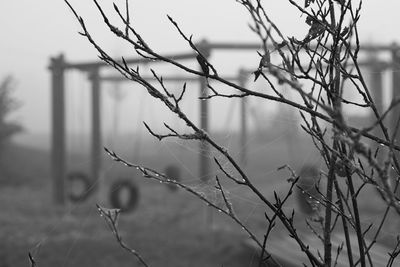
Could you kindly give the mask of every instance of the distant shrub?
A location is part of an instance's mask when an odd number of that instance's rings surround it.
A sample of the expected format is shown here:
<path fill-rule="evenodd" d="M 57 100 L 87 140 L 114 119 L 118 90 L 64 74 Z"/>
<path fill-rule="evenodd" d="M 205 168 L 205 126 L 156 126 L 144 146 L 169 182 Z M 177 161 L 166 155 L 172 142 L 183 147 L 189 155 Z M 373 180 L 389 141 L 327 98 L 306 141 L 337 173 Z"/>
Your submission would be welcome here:
<path fill-rule="evenodd" d="M 12 96 L 12 94 L 15 88 L 15 82 L 14 78 L 10 75 L 3 78 L 0 84 L 0 150 L 0 157 L 3 153 L 4 146 L 8 144 L 13 136 L 18 132 L 22 131 L 22 126 L 17 122 L 13 121 L 9 119 L 9 115 L 14 111 L 20 107 L 20 103 Z"/>

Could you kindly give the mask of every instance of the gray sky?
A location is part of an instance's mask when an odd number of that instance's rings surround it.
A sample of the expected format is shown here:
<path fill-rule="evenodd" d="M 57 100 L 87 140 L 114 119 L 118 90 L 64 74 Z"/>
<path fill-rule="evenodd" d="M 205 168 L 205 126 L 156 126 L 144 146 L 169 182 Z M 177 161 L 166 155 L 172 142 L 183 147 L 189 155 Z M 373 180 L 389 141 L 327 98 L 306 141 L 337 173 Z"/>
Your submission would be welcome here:
<path fill-rule="evenodd" d="M 80 27 L 63 1 L 59 0 L 42 0 L 38 1 L 24 0 L 13 1 L 0 0 L 0 30 L 3 36 L 0 43 L 1 66 L 0 77 L 11 74 L 17 79 L 17 89 L 15 94 L 24 106 L 14 115 L 30 133 L 47 133 L 50 127 L 50 77 L 47 69 L 49 58 L 63 52 L 69 61 L 96 60 L 96 53 L 86 40 L 77 34 Z M 256 41 L 255 37 L 247 27 L 248 17 L 244 9 L 233 0 L 144 0 L 131 2 L 133 22 L 152 46 L 160 51 L 173 52 L 188 51 L 188 47 L 180 38 L 166 18 L 166 14 L 171 15 L 181 26 L 186 33 L 193 33 L 196 40 L 206 38 L 210 41 Z M 400 43 L 400 23 L 399 18 L 400 0 L 365 0 L 360 25 L 361 40 L 385 44 L 396 42 Z M 115 40 L 102 23 L 92 1 L 71 0 L 71 2 L 86 20 L 94 36 L 112 54 L 129 56 L 129 49 Z M 304 20 L 297 11 L 283 0 L 264 1 L 266 9 L 287 36 L 297 35 L 301 36 L 305 33 Z M 87 92 L 79 92 L 80 88 L 85 86 L 85 78 L 76 74 L 71 74 L 68 87 L 77 87 L 68 94 L 71 99 L 67 107 L 75 109 L 69 116 L 81 117 L 79 112 L 84 112 L 88 104 L 83 102 L 81 97 L 88 97 Z M 221 63 L 222 73 L 235 73 L 232 66 L 241 65 L 252 66 L 253 62 L 246 62 L 247 55 L 236 56 L 232 54 L 227 57 L 236 63 L 234 64 Z M 129 118 L 138 113 L 128 101 L 124 101 L 122 112 L 131 114 Z M 132 88 L 124 89 L 129 97 L 136 99 L 136 105 L 142 94 L 129 92 Z M 112 1 L 100 1 L 111 13 Z M 82 121 L 75 124 L 75 129 L 88 122 Z M 110 108 L 110 104 L 105 104 L 105 109 Z M 123 6 L 123 1 L 115 1 Z M 109 115 L 104 121 L 110 120 Z M 103 94 L 109 97 L 109 92 Z"/>

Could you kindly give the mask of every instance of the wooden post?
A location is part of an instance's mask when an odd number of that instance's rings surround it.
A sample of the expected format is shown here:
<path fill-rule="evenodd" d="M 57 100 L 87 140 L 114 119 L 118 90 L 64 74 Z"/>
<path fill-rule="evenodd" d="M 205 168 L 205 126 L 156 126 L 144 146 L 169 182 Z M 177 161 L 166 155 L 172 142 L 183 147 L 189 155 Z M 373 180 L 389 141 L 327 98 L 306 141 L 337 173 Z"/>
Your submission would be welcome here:
<path fill-rule="evenodd" d="M 200 179 L 204 182 L 208 182 L 210 179 L 210 164 L 211 166 L 210 157 L 210 147 L 208 143 L 201 140 L 199 149 L 200 151 L 199 173 Z M 209 128 L 208 119 L 208 101 L 204 100 L 200 100 L 200 128 L 206 132 L 208 132 Z M 200 80 L 200 97 L 204 97 L 208 95 L 208 91 L 205 78 L 201 77 Z"/>
<path fill-rule="evenodd" d="M 395 42 L 392 46 L 392 99 L 400 99 L 400 72 L 398 71 L 400 68 L 400 48 Z M 398 104 L 391 112 L 391 133 L 392 135 L 395 130 L 395 128 L 400 115 L 400 108 Z M 398 145 L 400 144 L 400 129 L 398 129 L 395 138 L 394 143 Z M 396 153 L 396 156 L 399 157 L 400 153 Z"/>
<path fill-rule="evenodd" d="M 64 187 L 66 174 L 65 153 L 65 122 L 64 83 L 64 76 L 65 64 L 64 57 L 62 54 L 55 58 L 51 58 L 51 60 L 49 68 L 51 72 L 51 81 L 52 121 L 51 130 L 52 128 L 51 151 L 51 173 L 53 181 L 53 199 L 56 205 L 65 205 L 65 192 Z"/>
<path fill-rule="evenodd" d="M 245 97 L 241 97 L 243 98 L 240 98 L 241 103 L 240 118 L 240 159 L 243 166 L 247 165 L 247 143 L 248 139 L 247 134 L 247 98 Z M 239 72 L 239 86 L 244 87 L 245 87 L 247 78 L 245 71 L 242 68 Z"/>
<path fill-rule="evenodd" d="M 370 71 L 371 69 L 370 82 L 371 90 L 373 97 L 374 102 L 377 109 L 380 115 L 381 114 L 382 116 L 383 110 L 383 70 L 384 70 L 381 65 L 376 59 L 372 59 L 371 62 L 371 66 Z"/>
<path fill-rule="evenodd" d="M 91 177 L 93 181 L 97 181 L 100 177 L 101 161 L 101 132 L 100 109 L 100 98 L 101 100 L 100 83 L 99 68 L 95 68 L 90 71 L 89 78 L 91 82 L 92 96 L 91 103 L 92 111 L 91 144 Z"/>
<path fill-rule="evenodd" d="M 199 174 L 201 181 L 206 182 L 210 181 L 211 159 L 210 146 L 206 141 L 201 141 L 199 149 L 200 151 L 199 170 Z M 209 122 L 208 118 L 209 108 L 207 100 L 200 100 L 200 128 L 206 132 L 210 131 L 209 130 Z M 200 97 L 204 97 L 208 96 L 208 92 L 207 81 L 205 77 L 199 77 L 200 89 Z M 206 41 L 202 41 L 199 45 L 199 49 L 207 59 L 210 55 L 210 50 Z M 202 71 L 201 66 L 199 71 Z"/>
<path fill-rule="evenodd" d="M 200 152 L 199 165 L 199 173 L 200 179 L 205 185 L 211 181 L 211 156 L 210 145 L 205 141 L 200 141 L 200 145 L 199 148 Z M 209 108 L 209 104 L 207 100 L 202 99 L 200 102 L 200 128 L 206 132 L 209 132 Z M 213 229 L 214 227 L 214 210 L 209 207 L 205 207 L 205 222 L 206 230 Z M 208 92 L 207 79 L 204 77 L 199 77 L 200 91 L 200 97 L 208 97 Z M 210 54 L 210 50 L 207 41 L 203 40 L 198 46 L 199 49 L 204 57 L 209 58 Z M 206 194 L 212 194 L 212 191 L 207 191 Z M 202 71 L 201 65 L 199 70 Z"/>
<path fill-rule="evenodd" d="M 369 85 L 370 87 L 370 91 L 372 94 L 375 105 L 380 115 L 384 112 L 383 101 L 383 69 L 376 56 L 377 51 L 370 53 L 370 70 L 371 72 L 370 77 L 370 81 Z M 379 126 L 373 130 L 373 134 L 379 137 L 383 138 L 383 132 Z M 369 121 L 370 119 L 370 124 L 374 123 L 377 119 L 371 110 Z M 383 158 L 383 151 L 379 152 L 377 161 L 382 162 Z M 375 143 L 377 142 L 372 142 L 372 147 L 374 150 L 377 149 L 378 145 L 380 145 Z"/>

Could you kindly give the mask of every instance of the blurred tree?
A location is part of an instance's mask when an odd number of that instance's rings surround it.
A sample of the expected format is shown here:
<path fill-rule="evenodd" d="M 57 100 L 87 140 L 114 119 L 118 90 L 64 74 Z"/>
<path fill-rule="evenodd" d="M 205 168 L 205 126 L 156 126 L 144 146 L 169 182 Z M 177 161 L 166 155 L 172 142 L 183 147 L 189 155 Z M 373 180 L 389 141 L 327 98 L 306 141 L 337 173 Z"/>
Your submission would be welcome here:
<path fill-rule="evenodd" d="M 10 74 L 1 80 L 0 87 L 0 154 L 1 156 L 4 146 L 10 142 L 12 136 L 19 132 L 23 130 L 22 126 L 18 123 L 14 121 L 9 120 L 10 113 L 14 111 L 20 107 L 20 103 L 16 99 L 11 96 L 15 88 L 15 80 Z"/>

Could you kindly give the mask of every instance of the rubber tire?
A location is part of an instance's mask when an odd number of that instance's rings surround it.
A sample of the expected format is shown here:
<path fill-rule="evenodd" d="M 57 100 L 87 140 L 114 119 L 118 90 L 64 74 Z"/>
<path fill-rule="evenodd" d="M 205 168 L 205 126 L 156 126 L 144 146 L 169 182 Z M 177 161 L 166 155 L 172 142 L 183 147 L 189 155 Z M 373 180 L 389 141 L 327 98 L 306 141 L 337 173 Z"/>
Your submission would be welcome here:
<path fill-rule="evenodd" d="M 180 182 L 181 180 L 181 173 L 179 167 L 178 167 L 175 165 L 168 165 L 165 170 L 165 174 L 168 178 L 175 179 L 175 181 Z M 167 183 L 167 186 L 170 191 L 173 192 L 177 191 L 180 188 L 176 185 L 171 183 Z"/>
<path fill-rule="evenodd" d="M 110 190 L 110 203 L 113 208 L 116 208 L 121 209 L 121 212 L 130 212 L 134 210 L 137 206 L 139 199 L 139 190 L 136 184 L 132 183 L 130 179 L 121 179 L 112 184 Z M 121 191 L 125 188 L 127 188 L 129 193 L 129 198 L 126 204 L 121 203 L 120 196 Z"/>
<path fill-rule="evenodd" d="M 300 171 L 300 179 L 297 184 L 299 187 L 303 188 L 304 192 L 297 187 L 297 202 L 299 210 L 304 214 L 308 216 L 315 215 L 316 212 L 315 207 L 316 203 L 315 200 L 320 198 L 319 194 L 315 187 L 315 184 L 318 180 L 319 174 L 319 170 L 316 166 L 310 165 L 305 165 Z M 315 199 L 309 199 L 310 195 L 315 198 Z"/>
<path fill-rule="evenodd" d="M 68 181 L 71 183 L 75 181 L 80 181 L 84 186 L 84 190 L 81 192 L 75 193 L 70 190 L 68 197 L 70 201 L 75 203 L 84 202 L 94 191 L 95 190 L 90 190 L 91 188 L 92 183 L 90 179 L 85 173 L 81 172 L 71 172 L 67 177 Z"/>

